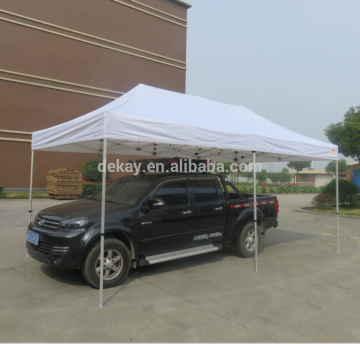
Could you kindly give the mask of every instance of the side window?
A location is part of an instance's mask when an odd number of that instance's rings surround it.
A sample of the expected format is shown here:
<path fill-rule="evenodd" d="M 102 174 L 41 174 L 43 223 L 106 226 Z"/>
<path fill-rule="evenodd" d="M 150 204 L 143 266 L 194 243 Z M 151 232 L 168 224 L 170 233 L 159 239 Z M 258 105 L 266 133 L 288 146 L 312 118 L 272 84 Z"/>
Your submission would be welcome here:
<path fill-rule="evenodd" d="M 155 192 L 152 197 L 152 198 L 156 197 L 157 198 L 162 198 L 165 206 L 185 205 L 189 203 L 187 190 L 185 182 L 179 182 L 177 183 L 171 183 L 167 184 L 155 191 Z"/>
<path fill-rule="evenodd" d="M 217 201 L 219 200 L 219 198 L 214 182 L 210 181 L 200 181 L 198 182 L 193 182 L 192 185 L 194 189 L 197 203 L 198 202 L 202 202 Z"/>

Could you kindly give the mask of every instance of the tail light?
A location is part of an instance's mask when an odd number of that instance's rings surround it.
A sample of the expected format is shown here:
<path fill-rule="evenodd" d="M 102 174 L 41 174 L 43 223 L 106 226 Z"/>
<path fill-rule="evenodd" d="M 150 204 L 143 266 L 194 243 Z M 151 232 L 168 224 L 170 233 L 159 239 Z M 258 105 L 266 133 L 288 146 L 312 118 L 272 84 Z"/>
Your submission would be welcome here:
<path fill-rule="evenodd" d="M 279 204 L 278 199 L 275 199 L 274 204 L 275 206 L 276 216 L 279 212 Z"/>

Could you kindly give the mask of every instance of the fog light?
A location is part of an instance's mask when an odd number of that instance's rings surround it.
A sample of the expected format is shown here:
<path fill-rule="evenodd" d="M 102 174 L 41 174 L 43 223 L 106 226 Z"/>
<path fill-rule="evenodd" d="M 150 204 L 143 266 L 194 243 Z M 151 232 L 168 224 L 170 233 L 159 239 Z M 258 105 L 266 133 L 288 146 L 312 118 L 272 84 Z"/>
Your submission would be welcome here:
<path fill-rule="evenodd" d="M 61 259 L 62 258 L 58 257 L 54 260 L 54 264 L 57 265 L 59 265 L 61 263 Z"/>

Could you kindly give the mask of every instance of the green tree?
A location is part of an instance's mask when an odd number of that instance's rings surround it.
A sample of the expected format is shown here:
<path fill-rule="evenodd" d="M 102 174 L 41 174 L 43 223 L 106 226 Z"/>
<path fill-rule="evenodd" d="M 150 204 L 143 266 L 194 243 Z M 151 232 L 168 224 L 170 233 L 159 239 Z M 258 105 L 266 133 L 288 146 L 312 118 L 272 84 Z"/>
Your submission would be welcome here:
<path fill-rule="evenodd" d="M 267 178 L 267 174 L 268 174 L 266 170 L 265 169 L 261 169 L 263 170 L 256 173 L 256 177 L 257 183 L 262 184 L 266 182 Z M 253 181 L 253 171 L 248 171 L 243 173 L 244 177 L 248 178 L 249 182 L 252 181 Z"/>
<path fill-rule="evenodd" d="M 336 161 L 332 161 L 330 162 L 329 162 L 325 169 L 326 172 L 335 174 L 336 172 Z M 338 167 L 339 173 L 341 173 L 345 171 L 347 167 L 347 164 L 345 159 L 342 159 L 338 161 Z"/>
<path fill-rule="evenodd" d="M 251 171 L 246 171 L 245 173 L 244 171 L 244 175 L 248 180 L 248 182 L 253 181 L 253 172 Z"/>
<path fill-rule="evenodd" d="M 288 167 L 296 170 L 297 172 L 298 173 L 304 169 L 306 168 L 310 168 L 311 166 L 311 162 L 309 161 L 302 161 L 300 162 L 289 162 L 287 165 Z"/>
<path fill-rule="evenodd" d="M 263 171 L 256 173 L 256 177 L 257 181 L 260 185 L 266 183 L 267 178 L 267 174 L 268 174 L 266 170 L 264 169 L 261 170 Z"/>
<path fill-rule="evenodd" d="M 89 182 L 101 182 L 102 180 L 102 172 L 99 171 L 98 166 L 99 164 L 103 162 L 103 160 L 102 155 L 99 154 L 89 160 L 82 168 L 85 180 Z M 106 176 L 107 181 L 110 177 L 111 172 L 107 169 Z"/>
<path fill-rule="evenodd" d="M 269 172 L 268 175 L 268 177 L 273 183 L 275 185 L 278 183 L 280 178 L 281 172 Z"/>
<path fill-rule="evenodd" d="M 291 180 L 291 174 L 290 174 L 288 169 L 287 168 L 283 168 L 281 172 L 280 171 L 279 182 L 283 183 L 287 183 L 288 182 Z"/>
<path fill-rule="evenodd" d="M 360 162 L 360 106 L 355 106 L 357 107 L 352 107 L 345 113 L 343 121 L 333 124 L 335 123 L 330 124 L 326 129 L 324 129 L 326 135 L 331 143 L 338 145 L 340 153 L 347 157 L 351 157 L 355 159 Z"/>
<path fill-rule="evenodd" d="M 290 168 L 292 168 L 296 170 L 297 172 L 297 174 L 301 171 L 306 168 L 310 168 L 311 166 L 311 162 L 309 161 L 302 161 L 298 162 L 290 162 L 286 165 Z M 296 180 L 297 182 L 297 177 Z"/>

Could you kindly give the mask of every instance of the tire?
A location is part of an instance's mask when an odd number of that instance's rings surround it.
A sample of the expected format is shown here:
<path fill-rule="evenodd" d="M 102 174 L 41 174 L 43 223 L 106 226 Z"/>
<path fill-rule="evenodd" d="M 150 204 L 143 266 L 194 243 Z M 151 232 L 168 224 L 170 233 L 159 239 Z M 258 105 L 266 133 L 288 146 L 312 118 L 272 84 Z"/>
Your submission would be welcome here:
<path fill-rule="evenodd" d="M 130 254 L 128 249 L 124 243 L 114 238 L 104 239 L 104 257 L 106 257 L 104 261 L 104 271 L 103 288 L 111 288 L 120 285 L 127 277 L 130 267 Z M 87 283 L 96 288 L 100 288 L 100 252 L 101 248 L 99 242 L 91 248 L 84 258 L 81 269 L 82 274 Z"/>
<path fill-rule="evenodd" d="M 236 253 L 241 257 L 245 258 L 249 258 L 254 256 L 255 254 L 255 248 L 254 225 L 252 222 L 248 222 L 250 223 L 245 224 L 240 233 L 237 240 L 234 245 Z M 257 228 L 258 250 L 260 245 L 261 239 L 259 228 Z"/>

